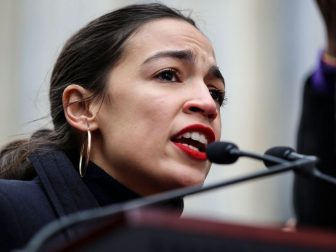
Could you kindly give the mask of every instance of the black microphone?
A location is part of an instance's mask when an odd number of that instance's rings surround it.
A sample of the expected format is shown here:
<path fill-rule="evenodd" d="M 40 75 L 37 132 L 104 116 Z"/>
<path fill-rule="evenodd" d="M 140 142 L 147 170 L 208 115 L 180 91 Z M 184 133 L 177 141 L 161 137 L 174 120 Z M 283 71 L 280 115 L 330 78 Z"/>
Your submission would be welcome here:
<path fill-rule="evenodd" d="M 206 151 L 207 156 L 208 160 L 214 163 L 221 164 L 231 164 L 237 161 L 240 156 L 240 152 L 239 149 L 236 144 L 229 142 L 213 142 L 207 146 Z"/>
<path fill-rule="evenodd" d="M 229 142 L 224 142 L 218 141 L 212 143 L 207 146 L 206 151 L 208 160 L 214 163 L 221 164 L 231 164 L 235 162 L 236 162 L 239 157 L 247 157 L 263 161 L 268 163 L 277 164 L 285 163 L 288 161 L 287 160 L 276 157 L 273 154 L 272 156 L 267 154 L 263 155 L 260 155 L 255 153 L 239 150 L 239 149 L 236 144 Z"/>
<path fill-rule="evenodd" d="M 295 152 L 295 150 L 289 147 L 281 146 L 277 146 L 279 147 L 273 147 L 269 149 L 265 152 L 265 154 L 270 155 L 277 157 L 283 158 L 287 160 L 292 161 L 304 158 L 318 161 L 318 158 L 315 156 L 311 156 L 300 154 Z"/>
<path fill-rule="evenodd" d="M 326 182 L 336 185 L 336 178 L 333 177 L 323 173 L 318 170 L 315 166 L 315 165 L 319 160 L 316 156 L 299 154 L 295 152 L 295 150 L 289 147 L 279 146 L 280 147 L 275 147 L 271 148 L 264 153 L 267 155 L 273 156 L 288 160 L 289 161 L 293 161 L 303 159 L 313 161 L 309 164 L 306 164 L 306 165 L 305 169 L 300 169 L 300 167 L 294 169 L 295 172 L 305 176 L 318 178 L 319 179 Z M 270 168 L 275 164 L 279 163 L 264 161 L 265 165 Z"/>

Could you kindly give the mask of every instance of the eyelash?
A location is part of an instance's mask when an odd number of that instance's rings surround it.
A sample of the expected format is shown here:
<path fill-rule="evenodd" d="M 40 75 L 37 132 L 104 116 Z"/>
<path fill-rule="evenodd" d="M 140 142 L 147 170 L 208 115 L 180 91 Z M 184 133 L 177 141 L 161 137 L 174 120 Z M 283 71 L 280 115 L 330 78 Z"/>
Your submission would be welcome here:
<path fill-rule="evenodd" d="M 157 74 L 154 76 L 158 79 L 162 81 L 173 82 L 180 82 L 179 73 L 178 71 L 172 68 L 167 68 L 169 69 L 165 69 L 161 71 Z M 168 78 L 168 80 L 167 77 L 168 77 L 167 74 L 173 74 L 173 76 L 168 76 L 171 77 L 175 78 L 175 80 L 172 80 Z M 165 74 L 166 76 L 164 76 Z"/>
<path fill-rule="evenodd" d="M 156 78 L 162 81 L 173 82 L 180 82 L 179 72 L 176 70 L 172 68 L 167 68 L 169 69 L 165 69 L 156 74 L 155 77 Z M 224 105 L 227 100 L 227 99 L 225 96 L 225 92 L 221 90 L 214 88 L 209 88 L 209 92 L 212 97 L 216 103 L 220 106 Z M 167 74 L 170 74 L 170 76 L 167 76 Z M 174 80 L 171 79 L 174 78 Z"/>
<path fill-rule="evenodd" d="M 220 104 L 218 105 L 220 106 L 224 105 L 227 100 L 226 95 L 225 97 L 225 92 L 221 90 L 214 88 L 210 88 L 209 91 L 210 94 L 216 103 Z"/>

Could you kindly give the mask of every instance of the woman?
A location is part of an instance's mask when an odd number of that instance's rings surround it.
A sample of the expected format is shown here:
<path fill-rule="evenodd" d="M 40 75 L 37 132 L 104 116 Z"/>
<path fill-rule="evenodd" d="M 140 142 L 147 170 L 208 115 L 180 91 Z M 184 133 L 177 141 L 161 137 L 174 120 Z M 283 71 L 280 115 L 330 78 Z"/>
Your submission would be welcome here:
<path fill-rule="evenodd" d="M 210 164 L 206 159 L 205 150 L 206 145 L 220 138 L 220 116 L 219 111 L 224 99 L 224 80 L 217 66 L 212 46 L 208 40 L 197 28 L 191 19 L 161 4 L 146 4 L 129 6 L 107 14 L 91 22 L 70 38 L 64 47 L 55 65 L 51 78 L 50 92 L 51 114 L 55 130 L 42 130 L 37 132 L 28 140 L 20 140 L 5 146 L 1 153 L 1 175 L 7 179 L 0 182 L 0 204 L 1 248 L 7 250 L 22 246 L 44 225 L 61 216 L 85 209 L 98 207 L 181 187 L 202 184 L 209 170 Z"/>

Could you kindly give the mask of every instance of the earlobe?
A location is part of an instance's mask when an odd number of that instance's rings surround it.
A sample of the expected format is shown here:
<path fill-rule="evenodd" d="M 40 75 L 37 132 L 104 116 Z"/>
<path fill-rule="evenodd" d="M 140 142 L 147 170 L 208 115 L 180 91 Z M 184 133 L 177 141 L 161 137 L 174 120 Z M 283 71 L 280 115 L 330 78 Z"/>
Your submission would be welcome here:
<path fill-rule="evenodd" d="M 90 109 L 91 104 L 92 106 L 92 99 L 89 99 L 91 95 L 91 92 L 84 88 L 80 86 L 75 84 L 71 84 L 64 89 L 62 98 L 63 106 L 64 111 L 66 119 L 71 126 L 76 129 L 82 131 L 87 131 L 89 126 L 91 131 L 96 130 L 98 127 L 95 118 L 97 113 L 93 113 Z"/>

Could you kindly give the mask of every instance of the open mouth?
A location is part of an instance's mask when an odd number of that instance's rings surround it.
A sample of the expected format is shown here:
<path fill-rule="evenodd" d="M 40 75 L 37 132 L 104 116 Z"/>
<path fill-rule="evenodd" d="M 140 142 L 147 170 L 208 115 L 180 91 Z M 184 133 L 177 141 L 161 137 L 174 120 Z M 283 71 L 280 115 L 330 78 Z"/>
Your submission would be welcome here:
<path fill-rule="evenodd" d="M 189 156 L 196 159 L 201 160 L 207 160 L 206 153 L 205 154 L 207 144 L 211 143 L 215 140 L 215 136 L 213 132 L 210 128 L 198 125 L 192 125 L 182 130 L 175 136 L 171 140 L 175 145 Z"/>
<path fill-rule="evenodd" d="M 189 133 L 186 133 L 177 137 L 178 138 L 171 140 L 175 143 L 179 143 L 184 145 L 187 147 L 196 151 L 203 152 L 205 152 L 206 146 L 208 143 L 206 137 L 198 132 L 191 132 L 193 133 L 187 132 Z"/>

